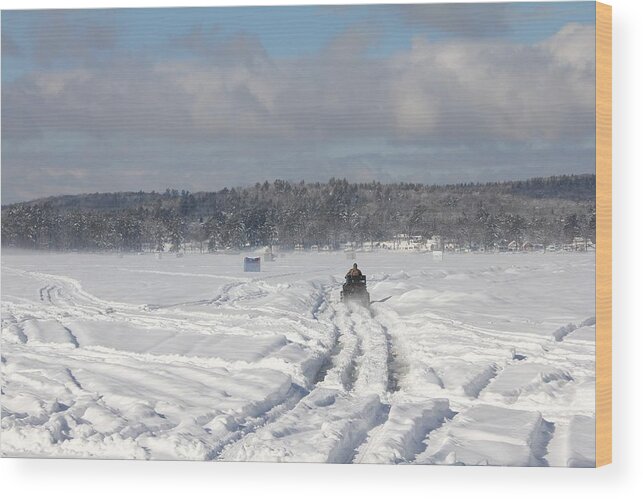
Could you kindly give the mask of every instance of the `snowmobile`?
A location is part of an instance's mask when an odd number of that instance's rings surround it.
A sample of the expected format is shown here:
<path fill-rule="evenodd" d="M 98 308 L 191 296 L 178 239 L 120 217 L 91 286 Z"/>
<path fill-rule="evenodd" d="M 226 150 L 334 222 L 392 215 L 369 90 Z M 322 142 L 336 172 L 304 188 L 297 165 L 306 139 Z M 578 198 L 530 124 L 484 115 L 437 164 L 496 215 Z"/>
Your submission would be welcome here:
<path fill-rule="evenodd" d="M 347 276 L 340 295 L 341 301 L 345 303 L 351 302 L 355 302 L 367 307 L 370 306 L 370 295 L 367 290 L 366 285 L 366 275 L 361 275 L 359 276 Z"/>

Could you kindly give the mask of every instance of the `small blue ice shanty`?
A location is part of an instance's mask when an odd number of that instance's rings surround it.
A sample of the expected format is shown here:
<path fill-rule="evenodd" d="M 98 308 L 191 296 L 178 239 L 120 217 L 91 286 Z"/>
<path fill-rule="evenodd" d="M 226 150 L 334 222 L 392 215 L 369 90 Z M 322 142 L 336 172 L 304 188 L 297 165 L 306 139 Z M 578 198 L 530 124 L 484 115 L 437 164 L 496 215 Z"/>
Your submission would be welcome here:
<path fill-rule="evenodd" d="M 261 257 L 244 257 L 244 272 L 261 272 Z"/>

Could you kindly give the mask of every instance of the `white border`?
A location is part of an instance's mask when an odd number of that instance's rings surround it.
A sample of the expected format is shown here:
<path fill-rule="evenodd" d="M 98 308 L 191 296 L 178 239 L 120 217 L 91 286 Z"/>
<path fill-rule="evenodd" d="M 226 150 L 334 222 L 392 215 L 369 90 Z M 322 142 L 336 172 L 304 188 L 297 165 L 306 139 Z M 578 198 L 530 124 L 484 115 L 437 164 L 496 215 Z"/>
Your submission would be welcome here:
<path fill-rule="evenodd" d="M 82 497 L 120 499 L 142 497 L 188 499 L 254 497 L 299 497 L 303 499 L 329 498 L 334 499 L 387 497 L 392 499 L 439 498 L 517 498 L 607 497 L 630 498 L 643 490 L 642 469 L 643 422 L 642 381 L 643 332 L 641 250 L 643 246 L 640 191 L 643 185 L 641 102 L 643 82 L 640 60 L 643 49 L 643 3 L 638 0 L 612 0 L 614 44 L 614 191 L 613 195 L 614 263 L 614 464 L 598 470 L 566 469 L 474 468 L 352 465 L 297 465 L 210 463 L 2 459 L 0 463 L 0 494 L 4 497 L 48 499 Z M 338 4 L 342 2 L 320 0 L 316 2 L 280 0 L 219 1 L 115 0 L 81 1 L 59 0 L 0 0 L 1 9 L 174 6 Z M 414 3 L 410 2 L 354 0 L 346 3 Z"/>

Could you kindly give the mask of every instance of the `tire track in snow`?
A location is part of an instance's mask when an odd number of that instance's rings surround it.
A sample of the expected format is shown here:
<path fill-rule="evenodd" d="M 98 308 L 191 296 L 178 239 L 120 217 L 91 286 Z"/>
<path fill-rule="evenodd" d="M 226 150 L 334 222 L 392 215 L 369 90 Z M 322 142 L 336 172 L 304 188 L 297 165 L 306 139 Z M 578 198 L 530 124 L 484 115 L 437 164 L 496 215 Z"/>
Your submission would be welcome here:
<path fill-rule="evenodd" d="M 450 392 L 443 382 L 438 385 L 445 391 L 445 397 L 457 399 L 459 405 L 464 406 L 459 411 L 474 407 L 480 403 L 496 405 L 500 407 L 511 408 L 515 401 L 500 402 L 487 400 L 483 402 L 479 400 L 487 388 L 493 385 L 495 378 L 508 367 L 519 364 L 527 359 L 543 362 L 550 366 L 552 362 L 552 355 L 546 355 L 561 344 L 554 333 L 553 338 L 529 333 L 516 333 L 491 330 L 448 319 L 426 312 L 423 317 L 429 321 L 424 324 L 430 329 L 431 320 L 448 328 L 448 334 L 453 337 L 475 335 L 484 346 L 483 350 L 497 350 L 506 352 L 462 386 L 465 394 L 470 397 L 469 401 Z M 400 449 L 396 449 L 396 453 L 387 453 L 378 448 L 390 432 L 386 427 L 388 422 L 372 431 L 366 444 L 360 449 L 355 462 L 385 462 L 388 454 L 389 462 L 414 462 L 425 449 L 433 431 L 440 427 L 441 434 L 448 434 L 450 426 L 455 424 L 453 418 L 457 413 L 452 412 L 441 425 L 425 425 L 420 418 L 416 418 L 416 427 L 412 430 L 408 427 L 404 428 L 402 433 L 396 436 L 397 441 L 404 435 L 414 434 L 413 445 L 417 450 L 413 453 L 405 453 Z M 546 457 L 552 434 L 557 426 L 543 419 L 548 435 L 532 443 L 534 455 Z M 516 352 L 517 345 L 528 356 Z M 547 460 L 542 458 L 541 465 L 547 465 Z M 532 340 L 529 345 L 525 345 L 525 339 Z M 442 344 L 436 336 L 436 345 Z M 591 318 L 584 322 L 590 325 Z M 569 326 L 563 332 L 568 333 Z M 395 419 L 390 413 L 389 419 Z M 429 399 L 423 404 L 429 404 Z M 385 304 L 381 308 L 388 308 Z M 389 440 L 388 445 L 394 440 Z"/>
<path fill-rule="evenodd" d="M 381 420 L 368 434 L 363 444 L 355 450 L 353 462 L 358 463 L 385 462 L 395 463 L 410 460 L 425 448 L 422 442 L 430 432 L 440 426 L 448 413 L 448 401 L 440 406 L 440 410 L 433 414 L 434 400 L 427 400 L 419 405 L 431 408 L 427 410 L 423 409 L 418 411 L 417 405 L 411 411 L 411 417 L 405 415 L 401 417 L 408 423 L 400 426 L 400 408 L 410 405 L 395 401 L 396 393 L 401 390 L 401 381 L 408 373 L 408 369 L 405 365 L 402 354 L 395 346 L 393 336 L 385 323 L 381 320 L 382 308 L 387 309 L 386 305 L 379 305 L 377 310 L 371 309 L 370 314 L 373 321 L 379 329 L 385 340 L 387 380 L 385 398 L 388 402 L 385 406 Z M 404 442 L 406 449 L 396 449 L 393 457 L 386 455 L 391 452 L 392 442 Z M 389 449 L 380 455 L 388 445 Z M 374 460 L 376 454 L 379 458 Z M 415 416 L 413 412 L 420 414 Z"/>
<path fill-rule="evenodd" d="M 324 311 L 329 315 L 328 322 L 334 329 L 334 339 L 324 363 L 322 363 L 314 379 L 314 384 L 307 392 L 299 386 L 285 402 L 274 407 L 258 418 L 254 418 L 249 423 L 240 425 L 238 430 L 229 438 L 217 444 L 208 454 L 208 460 L 234 460 L 235 453 L 247 446 L 247 442 L 265 428 L 276 423 L 291 413 L 293 409 L 317 390 L 338 368 L 338 360 L 342 355 L 344 348 L 340 340 L 342 333 L 337 327 L 333 325 L 334 311 L 329 309 L 331 289 L 322 287 L 319 299 L 314 302 L 311 314 L 318 321 L 324 321 Z"/>
<path fill-rule="evenodd" d="M 301 321 L 295 321 L 289 318 L 267 319 L 263 316 L 252 318 L 253 330 L 239 330 L 238 321 L 234 316 L 233 324 L 211 317 L 206 321 L 194 321 L 190 316 L 178 318 L 142 311 L 135 306 L 126 306 L 122 308 L 116 303 L 103 301 L 84 291 L 78 282 L 69 278 L 46 274 L 17 271 L 18 273 L 28 275 L 48 283 L 40 289 L 41 298 L 47 302 L 47 308 L 39 307 L 33 311 L 33 306 L 4 303 L 2 308 L 21 309 L 21 313 L 14 314 L 24 320 L 42 320 L 55 319 L 68 333 L 72 345 L 78 347 L 78 340 L 71 330 L 73 326 L 69 322 L 78 319 L 85 321 L 110 321 L 116 328 L 121 321 L 129 323 L 137 327 L 148 328 L 173 329 L 181 333 L 197 333 L 201 335 L 219 334 L 253 336 L 257 335 L 254 329 L 261 324 L 275 330 L 275 334 L 283 334 L 290 343 L 297 343 L 309 351 L 311 362 L 320 347 L 319 341 L 315 338 L 320 332 L 311 330 L 307 336 L 304 331 L 312 325 Z M 277 369 L 293 376 L 298 383 L 307 384 L 306 374 L 286 359 L 279 356 L 266 358 L 256 362 L 230 360 L 193 356 L 136 353 L 125 350 L 103 347 L 96 345 L 88 348 L 153 362 L 177 362 L 204 367 L 223 367 L 232 369 L 256 367 Z M 319 310 L 323 305 L 315 302 L 314 309 Z"/>
<path fill-rule="evenodd" d="M 334 306 L 330 302 L 330 292 L 327 288 L 315 303 L 311 315 L 319 321 L 326 320 L 336 328 L 336 347 L 330 357 L 330 363 L 323 376 L 319 376 L 312 390 L 332 387 L 350 395 L 350 400 L 362 399 L 365 393 L 374 393 L 383 398 L 397 382 L 392 379 L 391 342 L 386 329 L 363 309 L 348 310 L 345 305 Z M 68 278 L 40 274 L 37 276 L 49 281 L 53 278 L 55 284 L 48 284 L 41 291 L 41 299 L 54 306 L 78 312 L 76 315 L 102 315 L 111 307 L 110 316 L 123 320 L 119 315 L 127 315 L 126 320 L 148 327 L 158 324 L 159 318 L 149 316 L 136 307 L 126 306 L 126 311 L 111 302 L 105 302 L 83 291 L 79 283 Z M 223 445 L 219 445 L 211 451 L 211 456 L 216 458 L 224 447 L 279 419 L 290 411 L 301 396 L 294 396 L 274 409 L 270 409 L 263 415 L 246 422 L 237 422 L 239 429 L 234 430 Z M 333 459 L 352 460 L 363 440 L 359 438 L 343 439 L 333 454 Z M 378 408 L 375 415 L 367 414 L 358 432 L 366 439 L 366 432 L 374 426 L 381 424 L 388 414 L 389 405 Z M 229 283 L 222 292 L 218 301 L 232 303 L 228 295 L 246 283 Z M 167 325 L 170 319 L 163 317 L 160 325 Z M 331 316 L 325 317 L 327 308 Z M 114 310 L 111 305 L 118 307 Z"/>
<path fill-rule="evenodd" d="M 229 297 L 210 309 L 210 313 L 167 309 L 142 311 L 140 306 L 131 307 L 91 301 L 74 295 L 75 289 L 57 281 L 41 288 L 38 306 L 30 309 L 26 299 L 16 297 L 4 310 L 16 311 L 16 323 L 23 319 L 55 318 L 62 322 L 71 317 L 110 321 L 115 319 L 132 322 L 142 327 L 155 327 L 154 324 L 184 330 L 232 327 L 222 314 L 235 314 L 234 319 L 257 329 L 268 323 L 306 331 L 314 329 L 319 338 L 321 328 L 330 327 L 322 341 L 311 340 L 310 347 L 326 354 L 326 361 L 313 380 L 310 395 L 305 391 L 298 402 L 278 404 L 255 417 L 241 416 L 233 421 L 226 441 L 230 447 L 252 435 L 261 434 L 270 438 L 287 438 L 286 422 L 278 428 L 280 420 L 296 415 L 329 416 L 339 418 L 344 425 L 319 425 L 319 433 L 331 439 L 343 432 L 335 447 L 327 455 L 330 460 L 349 460 L 353 454 L 357 463 L 362 453 L 373 455 L 394 435 L 406 435 L 401 453 L 391 458 L 399 462 L 413 462 L 416 453 L 421 452 L 427 436 L 434 439 L 421 412 L 431 398 L 410 398 L 408 391 L 417 377 L 418 358 L 425 353 L 431 354 L 425 364 L 438 383 L 420 379 L 429 385 L 426 397 L 441 391 L 462 411 L 483 403 L 509 408 L 513 402 L 495 402 L 485 398 L 485 392 L 504 369 L 525 360 L 553 364 L 568 357 L 588 362 L 594 358 L 585 350 L 572 348 L 573 335 L 560 343 L 536 334 L 489 329 L 482 320 L 481 327 L 423 312 L 408 316 L 403 312 L 400 324 L 387 320 L 386 311 L 400 310 L 390 302 L 374 304 L 374 317 L 361 317 L 360 312 L 344 315 L 342 306 L 331 302 L 332 289 L 327 285 L 321 298 L 314 294 L 310 318 L 305 314 L 280 309 L 288 299 L 275 306 L 266 299 L 258 300 L 261 306 L 244 298 L 254 285 L 242 283 L 228 291 Z M 366 337 L 371 334 L 377 336 L 383 332 L 387 337 L 387 381 L 383 401 L 389 402 L 378 405 L 369 400 L 367 405 L 378 415 L 349 408 L 351 403 L 364 400 L 358 386 L 368 371 L 373 354 Z M 464 359 L 473 367 L 489 359 L 489 365 L 496 365 L 495 372 L 481 371 L 465 385 L 456 386 L 449 362 Z M 165 362 L 185 366 L 192 365 L 186 358 L 144 359 L 153 369 Z M 402 403 L 418 404 L 408 407 L 412 427 L 397 428 L 395 433 L 388 432 L 408 413 L 399 411 Z M 91 362 L 100 362 L 101 352 L 74 351 L 69 356 L 81 356 Z M 427 340 L 417 350 L 413 340 L 426 331 Z M 340 363 L 348 374 L 331 383 Z M 359 426 L 344 424 L 356 415 L 364 418 Z M 272 436 L 261 430 L 269 426 L 284 433 Z M 373 326 L 369 321 L 381 322 L 382 332 Z M 206 369 L 215 366 L 206 360 L 200 365 Z M 363 432 L 373 423 L 367 439 L 363 439 Z M 378 425 L 385 416 L 388 427 Z M 462 349 L 467 344 L 473 347 L 469 353 Z M 266 285 L 267 293 L 278 292 Z M 48 347 L 55 358 L 58 350 Z M 568 322 L 560 320 L 552 329 Z M 241 334 L 245 332 L 231 329 L 230 333 Z M 449 428 L 452 422 L 447 420 L 443 427 Z M 555 421 L 557 435 L 562 430 Z M 348 348 L 352 342 L 358 345 L 353 349 Z M 232 369 L 238 366 L 220 365 Z M 343 437 L 354 431 L 353 436 Z"/>
<path fill-rule="evenodd" d="M 361 354 L 361 344 L 360 339 L 355 332 L 355 324 L 350 317 L 340 314 L 333 308 L 330 318 L 337 332 L 337 344 L 339 348 L 337 353 L 332 360 L 332 367 L 321 382 L 325 387 L 332 388 L 336 388 L 349 392 L 353 390 L 357 377 L 357 361 Z"/>
<path fill-rule="evenodd" d="M 374 393 L 385 399 L 388 392 L 389 380 L 389 344 L 386 332 L 382 325 L 373 319 L 370 311 L 361 307 L 357 308 L 350 303 L 350 315 L 354 324 L 353 329 L 361 346 L 361 354 L 357 359 L 357 375 L 354 390 L 358 393 Z"/>
<path fill-rule="evenodd" d="M 387 419 L 383 424 L 373 429 L 364 445 L 358 451 L 355 462 L 384 462 L 395 463 L 404 462 L 411 463 L 425 450 L 427 438 L 438 428 L 446 429 L 452 422 L 453 416 L 457 414 L 450 409 L 450 400 L 454 395 L 434 369 L 430 368 L 424 375 L 433 377 L 435 386 L 440 389 L 434 397 L 440 397 L 439 392 L 444 391 L 444 399 L 436 398 L 424 398 L 420 395 L 407 393 L 407 389 L 410 382 L 405 380 L 410 371 L 404 353 L 396 348 L 393 340 L 397 335 L 392 335 L 387 326 L 394 325 L 399 332 L 403 320 L 385 304 L 378 306 L 378 313 L 374 315 L 386 333 L 389 340 L 389 388 L 391 402 Z M 490 365 L 461 387 L 467 397 L 457 396 L 459 403 L 467 399 L 471 399 L 470 404 L 475 404 L 480 392 L 489 384 L 502 368 L 495 363 Z M 424 325 L 430 329 L 431 321 Z M 436 336 L 436 346 L 441 343 Z M 399 442 L 406 442 L 401 448 Z"/>
<path fill-rule="evenodd" d="M 388 383 L 387 358 L 387 339 L 384 333 L 364 310 L 351 310 L 344 304 L 334 304 L 330 297 L 333 290 L 330 284 L 324 296 L 326 306 L 318 319 L 327 321 L 334 329 L 336 340 L 325 365 L 320 368 L 315 384 L 307 395 L 301 399 L 293 409 L 282 414 L 275 420 L 263 425 L 226 448 L 220 453 L 220 458 L 226 460 L 262 460 L 270 456 L 277 460 L 291 461 L 290 449 L 305 446 L 318 437 L 321 443 L 310 451 L 318 454 L 311 460 L 337 462 L 351 462 L 370 430 L 381 423 L 388 411 L 387 406 L 383 405 L 380 398 L 385 396 Z M 307 460 L 304 454 L 300 459 Z M 332 426 L 332 433 L 327 434 Z"/>
<path fill-rule="evenodd" d="M 258 295 L 241 295 L 237 300 L 232 297 L 232 291 L 240 289 L 251 284 L 254 284 L 273 279 L 291 276 L 300 274 L 296 272 L 288 272 L 290 273 L 273 274 L 266 276 L 251 278 L 235 278 L 234 282 L 229 283 L 221 287 L 220 291 L 212 298 L 193 301 L 180 302 L 166 305 L 148 304 L 143 307 L 149 310 L 169 309 L 182 306 L 199 305 L 214 305 L 219 306 L 245 300 L 256 298 Z M 258 296 L 266 296 L 264 293 Z M 213 276 L 205 275 L 209 277 L 219 277 Z M 227 279 L 232 279 L 229 277 L 223 277 Z M 184 275 L 179 273 L 178 275 Z"/>
<path fill-rule="evenodd" d="M 254 336 L 255 332 L 238 328 L 237 317 L 221 316 L 181 310 L 175 311 L 159 312 L 155 309 L 147 309 L 134 305 L 103 300 L 85 291 L 79 282 L 69 277 L 9 269 L 15 272 L 42 280 L 47 284 L 39 290 L 40 299 L 49 307 L 45 309 L 28 304 L 6 303 L 8 307 L 36 319 L 57 318 L 88 320 L 123 321 L 142 328 L 172 328 L 180 331 L 207 334 L 224 331 L 228 334 L 241 334 Z M 268 326 L 285 331 L 286 336 L 302 330 L 302 321 L 287 317 L 269 318 L 259 310 L 254 315 L 260 314 L 259 318 L 251 316 L 248 311 L 247 318 L 256 324 L 258 320 Z M 222 294 L 244 283 L 232 283 L 225 286 L 226 290 Z M 283 328 L 284 322 L 288 322 L 292 327 Z"/>
<path fill-rule="evenodd" d="M 56 306 L 71 317 L 97 319 L 109 317 L 127 321 L 143 327 L 162 327 L 167 325 L 191 330 L 200 331 L 213 325 L 217 326 L 220 319 L 224 321 L 229 318 L 210 313 L 181 310 L 172 311 L 168 310 L 182 305 L 215 303 L 231 305 L 240 300 L 243 301 L 258 297 L 256 294 L 241 294 L 237 299 L 230 296 L 233 291 L 249 284 L 256 284 L 269 279 L 293 275 L 298 273 L 286 273 L 254 278 L 250 280 L 226 284 L 215 298 L 164 306 L 148 305 L 142 306 L 110 301 L 101 299 L 85 291 L 79 281 L 70 277 L 8 268 L 2 268 L 6 271 L 35 278 L 45 282 L 45 286 L 39 289 L 40 300 L 47 304 Z M 302 315 L 280 310 L 272 310 L 268 307 L 260 307 L 255 309 L 235 309 L 235 313 L 245 314 L 249 320 L 254 320 L 259 313 L 264 321 L 268 319 L 264 315 L 276 315 L 271 325 L 288 321 L 301 327 L 302 323 Z M 315 315 L 326 301 L 319 299 L 311 314 L 310 323 L 317 323 Z M 267 296 L 267 290 L 262 290 L 260 296 Z M 198 323 L 194 320 L 199 319 L 207 322 Z M 234 329 L 226 324 L 222 324 L 229 329 Z M 11 306 L 19 306 L 16 302 Z M 27 305 L 24 308 L 34 308 Z"/>
<path fill-rule="evenodd" d="M 283 401 L 271 407 L 258 416 L 250 416 L 227 424 L 232 426 L 230 434 L 219 440 L 212 446 L 207 455 L 206 460 L 217 460 L 225 449 L 243 440 L 247 435 L 255 433 L 261 428 L 273 423 L 293 409 L 300 400 L 306 395 L 306 391 L 301 387 L 296 385 L 292 385 L 289 393 Z"/>
<path fill-rule="evenodd" d="M 379 317 L 381 310 L 370 309 L 369 317 L 363 317 L 363 322 L 367 327 L 372 344 L 374 338 L 380 339 L 376 345 L 372 345 L 371 357 L 375 352 L 376 358 L 370 360 L 380 365 L 385 365 L 384 369 L 380 368 L 385 374 L 384 378 L 379 378 L 379 390 L 381 394 L 381 398 L 385 404 L 379 421 L 368 433 L 362 444 L 354 450 L 352 462 L 359 463 L 378 462 L 373 460 L 373 454 L 381 451 L 380 446 L 386 446 L 391 440 L 408 440 L 410 434 L 414 438 L 412 447 L 422 447 L 414 440 L 418 439 L 417 432 L 425 434 L 432 430 L 426 422 L 427 418 L 423 411 L 422 417 L 411 418 L 411 428 L 406 427 L 403 431 L 398 428 L 391 433 L 391 427 L 400 426 L 395 419 L 400 406 L 394 399 L 395 395 L 400 389 L 400 382 L 405 374 L 401 357 L 394 344 L 393 337 L 385 324 Z M 378 309 L 383 306 L 378 305 Z M 434 426 L 439 426 L 434 422 Z"/>

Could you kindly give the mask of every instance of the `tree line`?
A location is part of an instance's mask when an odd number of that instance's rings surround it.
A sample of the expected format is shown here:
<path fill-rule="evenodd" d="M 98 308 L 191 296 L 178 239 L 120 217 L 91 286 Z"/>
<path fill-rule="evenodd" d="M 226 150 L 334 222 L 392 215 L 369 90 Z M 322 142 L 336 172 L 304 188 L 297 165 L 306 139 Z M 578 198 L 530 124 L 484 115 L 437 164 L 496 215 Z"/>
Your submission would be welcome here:
<path fill-rule="evenodd" d="M 429 238 L 436 235 L 459 246 L 487 250 L 509 243 L 566 244 L 579 237 L 593 242 L 595 238 L 595 175 L 568 175 L 519 181 L 478 184 L 470 183 L 441 186 L 410 183 L 351 183 L 343 179 L 332 179 L 324 183 L 291 182 L 282 180 L 211 192 L 192 193 L 187 191 L 99 193 L 56 197 L 2 206 L 2 246 L 7 247 L 59 250 L 108 251 L 180 251 L 188 241 L 208 251 L 275 245 L 285 248 L 315 245 L 338 249 L 347 241 L 362 242 L 391 240 L 402 234 Z"/>

